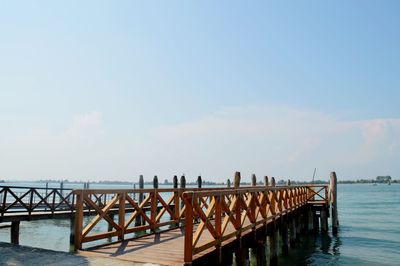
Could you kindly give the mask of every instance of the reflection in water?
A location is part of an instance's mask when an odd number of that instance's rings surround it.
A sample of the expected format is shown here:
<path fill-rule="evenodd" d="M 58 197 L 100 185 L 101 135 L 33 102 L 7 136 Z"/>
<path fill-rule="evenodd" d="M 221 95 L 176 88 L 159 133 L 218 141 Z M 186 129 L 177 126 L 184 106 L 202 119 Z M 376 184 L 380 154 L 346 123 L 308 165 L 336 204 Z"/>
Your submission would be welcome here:
<path fill-rule="evenodd" d="M 340 252 L 341 241 L 339 237 L 328 235 L 330 234 L 315 234 L 311 233 L 307 235 L 301 235 L 300 240 L 295 246 L 290 248 L 288 256 L 283 256 L 281 250 L 279 250 L 278 265 L 324 265 L 328 264 L 337 266 Z M 222 265 L 230 265 L 245 266 L 249 265 L 254 266 L 264 266 L 271 265 L 269 259 L 269 247 L 267 237 L 262 237 L 258 234 L 256 239 L 253 233 L 247 236 L 242 238 L 242 240 L 229 248 L 224 248 L 222 252 Z M 205 262 L 199 264 L 206 265 L 210 265 L 210 258 Z M 217 259 L 216 255 L 211 259 Z M 283 242 L 279 239 L 280 244 Z M 219 263 L 213 263 L 216 265 Z"/>

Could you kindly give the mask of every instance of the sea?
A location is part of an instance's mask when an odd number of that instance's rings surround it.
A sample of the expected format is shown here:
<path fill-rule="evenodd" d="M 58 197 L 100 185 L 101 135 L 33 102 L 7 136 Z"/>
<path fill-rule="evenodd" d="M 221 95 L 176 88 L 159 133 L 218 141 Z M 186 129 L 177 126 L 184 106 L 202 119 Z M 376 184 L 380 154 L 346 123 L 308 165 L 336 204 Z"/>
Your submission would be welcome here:
<path fill-rule="evenodd" d="M 368 184 L 338 184 L 338 199 L 339 231 L 336 236 L 332 235 L 330 230 L 328 234 L 312 233 L 301 236 L 300 241 L 295 247 L 289 249 L 289 255 L 283 256 L 280 252 L 277 265 L 400 265 L 400 184 L 380 184 L 376 185 Z M 70 251 L 69 243 L 70 225 L 69 219 L 55 219 L 53 220 L 45 220 L 21 222 L 20 229 L 20 244 L 22 245 L 61 251 Z M 264 246 L 262 254 L 267 254 L 260 263 L 260 248 L 249 245 L 245 265 L 269 265 L 268 254 L 268 245 Z M 91 184 L 91 188 L 132 188 L 132 185 Z M 10 242 L 10 228 L 0 229 L 0 242 Z M 0 185 L 10 185 L 44 187 L 46 184 L 34 183 L 1 183 Z M 64 188 L 80 188 L 82 184 L 65 183 Z M 49 187 L 59 187 L 59 183 L 49 184 Z M 238 265 L 234 258 L 231 265 Z"/>

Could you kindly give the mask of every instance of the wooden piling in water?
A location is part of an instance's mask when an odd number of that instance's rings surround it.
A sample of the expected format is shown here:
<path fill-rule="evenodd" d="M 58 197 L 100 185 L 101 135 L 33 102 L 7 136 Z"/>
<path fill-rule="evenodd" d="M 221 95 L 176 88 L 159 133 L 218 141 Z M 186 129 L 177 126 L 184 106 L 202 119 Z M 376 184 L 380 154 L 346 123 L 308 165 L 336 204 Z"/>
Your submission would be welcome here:
<path fill-rule="evenodd" d="M 254 174 L 252 174 L 252 177 L 251 182 L 252 186 L 256 186 L 257 184 L 256 175 Z"/>
<path fill-rule="evenodd" d="M 269 238 L 270 258 L 270 265 L 277 265 L 278 263 L 278 232 L 277 223 L 275 219 L 272 223 L 272 230 L 271 234 Z M 276 185 L 275 179 L 273 176 L 271 179 L 271 187 L 275 187 Z"/>
<path fill-rule="evenodd" d="M 313 217 L 313 228 L 314 232 L 318 232 L 319 230 L 319 218 L 315 210 L 312 211 Z"/>
<path fill-rule="evenodd" d="M 135 222 L 135 226 L 139 226 L 144 224 L 145 221 L 144 220 L 141 215 L 138 215 L 136 218 Z M 143 189 L 144 187 L 144 180 L 143 175 L 140 175 L 139 180 L 139 189 Z M 142 191 L 141 193 L 140 191 L 138 200 L 139 204 L 144 200 L 144 196 Z"/>
<path fill-rule="evenodd" d="M 295 246 L 296 240 L 297 239 L 296 224 L 295 217 L 292 217 L 290 223 L 290 246 L 293 247 Z"/>
<path fill-rule="evenodd" d="M 282 253 L 284 256 L 288 255 L 289 248 L 288 233 L 288 221 L 286 216 L 284 221 L 282 221 L 282 222 L 280 230 L 282 241 Z"/>
<path fill-rule="evenodd" d="M 321 233 L 327 233 L 328 229 L 328 221 L 327 212 L 327 208 L 323 207 L 322 208 L 320 213 L 321 227 Z"/>
<path fill-rule="evenodd" d="M 197 186 L 198 188 L 202 188 L 202 177 L 200 176 L 198 176 L 197 181 Z"/>
<path fill-rule="evenodd" d="M 174 189 L 178 189 L 178 179 L 176 175 L 174 175 L 173 179 L 174 197 L 174 204 L 173 208 L 174 214 L 175 217 L 179 217 L 180 211 L 180 206 L 179 202 L 180 202 L 179 192 L 176 190 Z M 175 218 L 175 221 L 174 226 L 178 226 L 179 224 L 179 218 Z M 171 218 L 172 220 L 172 215 Z"/>
<path fill-rule="evenodd" d="M 295 241 L 298 242 L 299 242 L 300 238 L 301 230 L 301 213 L 296 212 L 298 213 L 297 214 L 295 218 L 295 228 L 296 234 Z"/>
<path fill-rule="evenodd" d="M 19 237 L 20 221 L 12 221 L 11 224 L 11 231 L 10 238 L 11 236 L 10 242 L 13 244 L 19 245 Z"/>
<path fill-rule="evenodd" d="M 184 175 L 182 175 L 180 179 L 180 188 L 182 189 L 186 188 L 186 179 Z M 184 205 L 184 203 L 185 202 L 181 201 L 181 205 L 180 208 L 183 209 Z"/>
<path fill-rule="evenodd" d="M 156 174 L 153 179 L 153 188 L 158 189 L 159 187 L 158 178 Z"/>
<path fill-rule="evenodd" d="M 268 176 L 264 176 L 264 186 L 268 186 L 269 185 Z"/>
<path fill-rule="evenodd" d="M 308 231 L 312 231 L 314 229 L 313 225 L 314 219 L 313 212 L 310 206 L 307 211 L 307 229 Z"/>
<path fill-rule="evenodd" d="M 241 177 L 240 172 L 235 172 L 234 181 L 234 188 L 238 188 L 240 187 Z"/>
<path fill-rule="evenodd" d="M 337 198 L 337 177 L 335 172 L 332 172 L 330 176 L 330 189 L 331 209 L 331 213 L 332 233 L 337 235 L 339 222 L 338 219 Z"/>

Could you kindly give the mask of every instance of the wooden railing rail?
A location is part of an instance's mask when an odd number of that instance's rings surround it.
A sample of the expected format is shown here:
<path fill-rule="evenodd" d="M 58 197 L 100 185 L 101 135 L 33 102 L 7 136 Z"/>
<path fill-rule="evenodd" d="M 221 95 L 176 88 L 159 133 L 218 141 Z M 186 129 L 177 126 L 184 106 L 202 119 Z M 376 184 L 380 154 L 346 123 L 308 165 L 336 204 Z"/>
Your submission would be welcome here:
<path fill-rule="evenodd" d="M 74 190 L 75 202 L 74 223 L 72 235 L 72 243 L 75 249 L 82 249 L 82 244 L 100 240 L 111 242 L 110 238 L 115 237 L 121 240 L 132 239 L 138 236 L 133 233 L 151 234 L 161 229 L 171 229 L 183 225 L 189 230 L 198 224 L 195 234 L 192 234 L 192 250 L 195 254 L 201 251 L 257 226 L 292 210 L 323 194 L 324 186 L 310 188 L 306 186 L 286 186 L 272 187 L 262 186 L 258 187 L 244 187 L 239 189 L 225 188 L 183 188 L 171 189 L 167 188 L 151 189 L 100 189 Z M 203 231 L 207 231 L 215 241 L 204 244 L 202 240 Z M 84 220 L 84 211 L 91 209 L 91 216 Z M 134 197 L 139 194 L 144 197 Z"/>
<path fill-rule="evenodd" d="M 161 227 L 167 226 L 174 227 L 178 226 L 180 222 L 184 222 L 185 208 L 184 201 L 181 195 L 186 191 L 204 191 L 215 190 L 220 191 L 227 190 L 227 188 L 183 188 L 175 189 L 162 188 L 158 189 L 98 189 L 74 190 L 73 194 L 76 198 L 73 239 L 74 249 L 81 249 L 83 243 L 116 237 L 121 240 L 126 238 L 126 235 L 138 232 L 142 232 L 148 230 L 152 233 Z M 90 209 L 94 215 L 84 222 L 83 218 L 85 209 Z M 198 204 L 203 208 L 207 208 L 211 201 L 205 197 Z M 108 224 L 108 228 L 99 225 L 102 220 Z M 143 199 L 134 196 L 142 193 Z M 140 218 L 140 224 L 134 222 Z"/>
<path fill-rule="evenodd" d="M 310 200 L 315 200 L 315 197 L 321 197 L 324 203 L 327 198 L 327 186 L 282 186 L 280 187 L 257 187 L 225 190 L 199 191 L 192 191 L 184 192 L 183 196 L 185 203 L 185 238 L 184 259 L 185 263 L 189 264 L 193 261 L 193 256 L 207 249 L 215 247 L 220 247 L 223 242 L 240 235 L 249 230 L 253 230 L 258 226 L 294 210 L 306 204 Z M 206 198 L 209 200 L 208 206 L 200 206 L 199 202 Z M 194 219 L 197 216 L 200 220 L 199 224 L 195 226 Z"/>
<path fill-rule="evenodd" d="M 73 210 L 74 202 L 74 197 L 71 189 L 47 188 L 28 187 L 12 186 L 0 186 L 0 214 L 2 217 L 7 214 L 18 213 L 27 213 L 30 215 L 35 212 L 41 212 L 45 211 L 51 213 L 59 211 Z"/>

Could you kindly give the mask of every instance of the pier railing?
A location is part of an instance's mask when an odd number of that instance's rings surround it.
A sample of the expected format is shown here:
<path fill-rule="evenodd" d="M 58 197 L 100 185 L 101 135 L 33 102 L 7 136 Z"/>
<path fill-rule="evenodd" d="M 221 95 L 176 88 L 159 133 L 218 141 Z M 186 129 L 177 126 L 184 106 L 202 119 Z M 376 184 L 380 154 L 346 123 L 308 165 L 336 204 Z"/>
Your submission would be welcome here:
<path fill-rule="evenodd" d="M 179 189 L 113 189 L 109 190 L 103 189 L 74 190 L 76 202 L 75 211 L 73 241 L 74 249 L 81 249 L 83 243 L 116 237 L 121 240 L 126 238 L 126 236 L 140 231 L 142 237 L 147 229 L 149 235 L 162 227 L 178 227 L 180 222 L 185 221 L 185 206 L 183 197 L 183 193 L 187 191 L 195 191 L 226 190 L 226 188 L 181 188 Z M 83 219 L 85 209 L 90 209 L 92 215 L 86 220 Z M 208 202 L 203 199 L 200 206 L 208 206 Z M 105 221 L 109 227 L 98 226 Z M 107 198 L 107 201 L 100 200 Z"/>
<path fill-rule="evenodd" d="M 14 186 L 0 186 L 0 216 L 3 217 L 6 215 L 15 215 L 19 213 L 26 213 L 29 217 L 33 213 L 45 212 L 54 214 L 55 213 L 64 211 L 73 211 L 74 207 L 74 196 L 71 189 L 49 188 L 15 186 Z"/>
<path fill-rule="evenodd" d="M 192 239 L 185 244 L 188 254 L 195 254 L 229 239 L 292 210 L 310 201 L 316 201 L 327 202 L 326 186 L 289 186 L 279 187 L 261 186 L 259 187 L 244 187 L 239 189 L 227 188 L 192 188 L 170 189 L 100 189 L 74 190 L 75 202 L 74 222 L 72 236 L 72 243 L 76 249 L 83 249 L 81 244 L 101 240 L 109 240 L 115 236 L 119 240 L 130 239 L 147 234 L 151 234 L 163 229 L 169 229 L 184 225 L 186 230 L 185 239 Z M 84 211 L 91 209 L 91 216 L 84 220 Z"/>
<path fill-rule="evenodd" d="M 308 200 L 321 193 L 321 191 L 317 192 L 312 188 L 305 186 L 288 186 L 284 187 L 261 187 L 220 191 L 211 191 L 185 192 L 183 195 L 185 202 L 185 241 L 184 258 L 185 262 L 190 263 L 194 255 L 213 247 L 217 247 L 221 246 L 222 242 L 235 238 L 248 231 L 256 229 L 257 226 L 268 223 L 268 222 L 294 210 L 306 204 Z M 196 217 L 200 218 L 200 222 L 197 226 L 194 222 Z M 210 203 L 206 206 L 202 206 L 200 203 L 205 201 Z M 326 191 L 323 186 L 322 191 Z"/>

